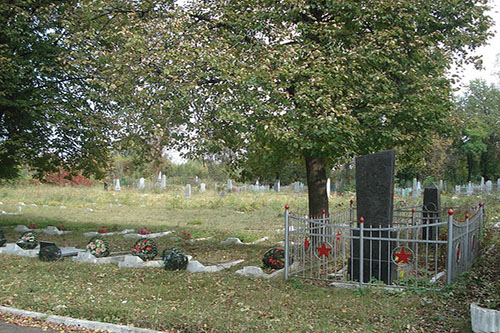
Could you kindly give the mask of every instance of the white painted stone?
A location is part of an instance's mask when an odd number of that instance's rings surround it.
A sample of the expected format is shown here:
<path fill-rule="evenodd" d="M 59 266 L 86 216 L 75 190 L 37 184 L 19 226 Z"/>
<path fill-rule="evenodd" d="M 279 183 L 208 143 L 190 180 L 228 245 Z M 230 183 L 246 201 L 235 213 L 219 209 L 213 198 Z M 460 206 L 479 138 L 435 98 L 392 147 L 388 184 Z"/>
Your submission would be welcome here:
<path fill-rule="evenodd" d="M 19 206 L 18 208 L 18 212 L 21 213 L 22 211 L 22 206 Z"/>
<path fill-rule="evenodd" d="M 13 231 L 16 232 L 25 232 L 30 231 L 32 230 L 28 228 L 24 225 L 17 225 L 14 229 Z"/>
<path fill-rule="evenodd" d="M 79 252 L 76 256 L 72 257 L 72 261 L 77 262 L 83 262 L 97 264 L 116 264 L 124 260 L 125 256 L 126 255 L 112 256 L 98 258 L 93 255 L 90 252 L 86 251 L 82 251 L 84 252 Z"/>
<path fill-rule="evenodd" d="M 64 209 L 68 208 L 65 206 L 60 206 L 59 208 Z"/>
<path fill-rule="evenodd" d="M 91 232 L 85 232 L 83 235 L 86 237 L 90 237 L 98 235 L 105 236 L 118 235 L 122 234 L 126 234 L 133 233 L 134 231 L 134 229 L 125 229 L 125 230 L 118 232 L 109 232 L 105 233 Z"/>
<path fill-rule="evenodd" d="M 139 181 L 138 189 L 139 188 L 141 190 L 143 190 L 145 187 L 145 179 L 141 177 Z"/>
<path fill-rule="evenodd" d="M 284 275 L 284 269 L 278 270 L 274 272 L 271 274 L 266 274 L 260 267 L 254 266 L 247 266 L 242 269 L 235 272 L 236 274 L 249 277 L 257 277 L 267 279 L 273 278 L 275 277 Z"/>
<path fill-rule="evenodd" d="M 18 205 L 21 206 L 25 206 L 25 203 L 23 202 L 18 202 Z"/>
<path fill-rule="evenodd" d="M 189 184 L 188 183 L 185 187 L 185 196 L 184 194 L 185 199 L 190 199 L 191 197 L 191 185 Z"/>
<path fill-rule="evenodd" d="M 470 306 L 472 328 L 473 332 L 480 333 L 500 332 L 500 311 L 497 310 L 484 308 L 473 302 Z"/>
<path fill-rule="evenodd" d="M 167 231 L 165 232 L 153 233 L 145 235 L 134 233 L 129 233 L 124 235 L 124 238 L 132 239 L 149 238 L 156 238 L 165 236 L 174 232 L 175 231 Z"/>
<path fill-rule="evenodd" d="M 91 208 L 86 208 L 87 211 L 93 212 L 94 210 Z"/>
<path fill-rule="evenodd" d="M 206 185 L 205 183 L 201 183 L 200 186 L 200 192 L 205 192 L 206 190 Z"/>
<path fill-rule="evenodd" d="M 31 206 L 36 208 L 37 207 L 39 206 L 36 204 L 31 204 Z"/>
<path fill-rule="evenodd" d="M 231 262 L 214 265 L 209 266 L 205 266 L 198 261 L 189 261 L 188 265 L 186 269 L 187 271 L 192 273 L 207 272 L 211 273 L 218 272 L 222 270 L 226 269 L 241 263 L 245 260 L 241 259 Z"/>
<path fill-rule="evenodd" d="M 207 237 L 199 238 L 191 239 L 188 241 L 192 242 L 195 242 L 209 240 L 213 238 L 214 237 L 209 236 L 211 237 Z"/>
<path fill-rule="evenodd" d="M 0 201 L 0 205 L 3 205 L 3 203 L 4 202 Z"/>
<path fill-rule="evenodd" d="M 251 245 L 266 241 L 267 239 L 268 241 L 268 237 L 264 237 L 257 240 L 253 242 L 243 242 L 238 238 L 232 238 L 230 237 L 220 243 L 222 245 L 236 244 L 247 245 Z"/>
<path fill-rule="evenodd" d="M 125 255 L 123 261 L 118 262 L 118 267 L 125 268 L 134 268 L 155 267 L 160 267 L 164 265 L 163 261 L 159 260 L 147 261 L 143 261 L 142 259 L 137 256 L 131 255 Z"/>
<path fill-rule="evenodd" d="M 232 237 L 228 238 L 220 243 L 221 245 L 238 244 L 243 244 L 243 242 L 238 238 L 230 238 Z"/>
<path fill-rule="evenodd" d="M 467 196 L 471 196 L 473 194 L 473 190 L 472 183 L 470 182 L 468 183 L 467 192 Z"/>
<path fill-rule="evenodd" d="M 30 257 L 37 257 L 40 249 L 38 245 L 35 249 L 29 250 L 25 250 L 21 248 L 15 243 L 9 243 L 4 246 L 5 247 L 0 247 L 0 254 L 10 254 L 19 256 Z"/>

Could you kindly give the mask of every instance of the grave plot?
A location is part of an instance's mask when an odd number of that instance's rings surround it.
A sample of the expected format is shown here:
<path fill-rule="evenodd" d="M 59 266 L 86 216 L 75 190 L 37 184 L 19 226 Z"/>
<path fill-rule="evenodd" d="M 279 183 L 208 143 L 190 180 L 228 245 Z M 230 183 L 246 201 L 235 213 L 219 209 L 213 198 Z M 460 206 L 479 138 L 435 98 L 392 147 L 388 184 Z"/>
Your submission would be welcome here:
<path fill-rule="evenodd" d="M 441 285 L 451 283 L 462 272 L 470 268 L 473 261 L 477 256 L 484 217 L 483 203 L 478 204 L 471 214 L 466 214 L 464 222 L 454 219 L 452 208 L 444 213 L 440 206 L 439 191 L 435 185 L 424 189 L 424 203 L 419 207 L 393 209 L 393 192 L 394 152 L 385 152 L 359 158 L 356 162 L 357 194 L 357 205 L 352 200 L 350 209 L 336 214 L 324 215 L 319 218 L 310 218 L 289 212 L 288 205 L 285 214 L 285 248 L 286 252 L 285 279 L 290 276 L 329 281 L 333 283 L 346 283 L 362 285 L 406 286 L 412 285 L 438 289 L 437 281 Z M 295 267 L 291 267 L 292 261 L 296 263 Z"/>

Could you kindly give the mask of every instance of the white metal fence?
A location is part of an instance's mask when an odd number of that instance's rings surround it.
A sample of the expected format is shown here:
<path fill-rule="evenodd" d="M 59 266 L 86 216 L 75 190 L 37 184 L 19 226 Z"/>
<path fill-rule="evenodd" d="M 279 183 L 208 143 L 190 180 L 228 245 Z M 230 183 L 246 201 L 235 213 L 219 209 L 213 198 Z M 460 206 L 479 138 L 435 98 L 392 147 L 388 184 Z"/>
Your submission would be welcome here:
<path fill-rule="evenodd" d="M 351 202 L 351 207 L 336 214 L 322 216 L 318 218 L 311 218 L 291 213 L 287 208 L 285 214 L 285 278 L 293 277 L 322 280 L 334 283 L 344 283 L 364 285 L 383 284 L 390 286 L 422 286 L 428 288 L 438 288 L 455 280 L 460 273 L 470 268 L 472 262 L 478 254 L 484 210 L 481 203 L 471 215 L 467 214 L 464 221 L 455 220 L 451 209 L 445 213 L 426 209 L 404 208 L 395 210 L 392 226 L 365 226 L 362 217 L 357 218 L 354 206 Z"/>

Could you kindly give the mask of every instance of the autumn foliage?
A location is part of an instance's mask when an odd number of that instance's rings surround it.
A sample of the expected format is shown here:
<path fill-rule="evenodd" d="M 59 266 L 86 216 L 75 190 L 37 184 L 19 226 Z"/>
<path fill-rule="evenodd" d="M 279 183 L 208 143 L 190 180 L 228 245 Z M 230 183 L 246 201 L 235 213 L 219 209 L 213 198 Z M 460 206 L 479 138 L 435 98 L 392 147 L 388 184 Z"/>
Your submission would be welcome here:
<path fill-rule="evenodd" d="M 45 183 L 52 184 L 58 186 L 92 186 L 92 182 L 87 178 L 80 173 L 82 172 L 72 172 L 65 170 L 60 170 L 59 172 L 53 173 L 47 173 L 44 177 Z"/>

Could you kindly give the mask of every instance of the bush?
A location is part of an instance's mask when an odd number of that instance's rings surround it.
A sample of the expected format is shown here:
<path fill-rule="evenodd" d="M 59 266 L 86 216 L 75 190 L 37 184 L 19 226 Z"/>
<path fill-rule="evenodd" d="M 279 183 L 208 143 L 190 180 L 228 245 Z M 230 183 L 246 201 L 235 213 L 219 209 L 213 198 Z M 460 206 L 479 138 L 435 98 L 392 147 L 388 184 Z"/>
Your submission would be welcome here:
<path fill-rule="evenodd" d="M 92 182 L 87 178 L 81 174 L 81 172 L 76 173 L 65 170 L 61 170 L 56 173 L 49 173 L 45 174 L 44 179 L 46 183 L 58 186 L 92 186 Z"/>

